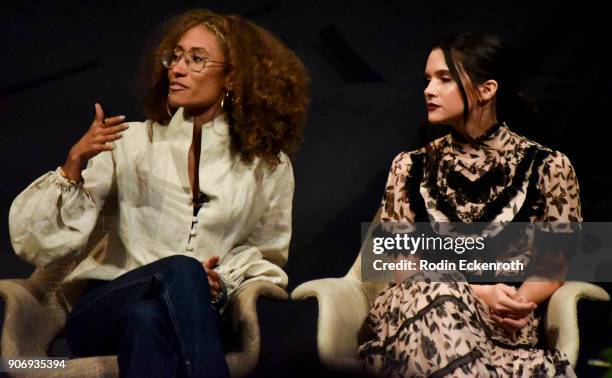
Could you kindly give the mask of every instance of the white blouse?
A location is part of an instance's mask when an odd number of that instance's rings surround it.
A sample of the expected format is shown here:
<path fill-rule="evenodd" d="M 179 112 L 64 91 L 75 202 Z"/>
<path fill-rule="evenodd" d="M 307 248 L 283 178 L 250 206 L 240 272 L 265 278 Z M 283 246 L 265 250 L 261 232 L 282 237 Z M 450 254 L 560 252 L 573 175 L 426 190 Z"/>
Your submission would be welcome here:
<path fill-rule="evenodd" d="M 15 199 L 9 212 L 9 226 L 12 245 L 19 257 L 39 267 L 44 267 L 60 259 L 88 251 L 87 242 L 94 232 L 108 234 L 108 247 L 103 251 L 87 257 L 65 278 L 64 283 L 80 279 L 96 279 L 111 280 L 126 272 L 170 255 L 183 254 L 203 261 L 213 255 L 220 256 L 218 271 L 226 284 L 229 296 L 246 281 L 266 280 L 285 288 L 289 278 L 281 268 L 287 261 L 291 230 L 291 216 L 294 181 L 291 163 L 286 154 L 281 153 L 280 162 L 273 170 L 258 157 L 248 164 L 241 161 L 238 154 L 231 153 L 229 128 L 222 114 L 203 126 L 199 171 L 199 188 L 209 199 L 194 218 L 188 171 L 188 151 L 192 141 L 193 119 L 185 119 L 181 107 L 167 126 L 148 121 L 130 123 L 122 138 L 114 142 L 114 151 L 101 153 L 91 159 L 83 173 L 84 184 L 72 185 L 59 172 L 59 168 L 38 178 Z"/>

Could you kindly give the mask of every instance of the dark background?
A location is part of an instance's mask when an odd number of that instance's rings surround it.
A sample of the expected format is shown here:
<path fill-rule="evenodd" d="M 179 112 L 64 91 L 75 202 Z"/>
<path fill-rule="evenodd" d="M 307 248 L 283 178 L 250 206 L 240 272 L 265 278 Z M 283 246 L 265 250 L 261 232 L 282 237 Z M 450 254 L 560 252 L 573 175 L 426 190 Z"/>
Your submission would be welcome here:
<path fill-rule="evenodd" d="M 49 2 L 8 1 L 0 3 L 0 128 L 0 170 L 3 184 L 0 189 L 0 278 L 27 277 L 33 268 L 16 257 L 10 245 L 7 221 L 10 203 L 35 178 L 63 163 L 69 149 L 92 122 L 95 101 L 102 103 L 107 115 L 125 114 L 128 120 L 143 120 L 137 87 L 141 59 L 158 25 L 170 15 L 195 7 L 206 7 L 222 13 L 239 13 L 272 31 L 303 59 L 312 77 L 312 100 L 303 149 L 294 162 L 296 185 L 294 204 L 294 232 L 287 271 L 290 277 L 289 292 L 302 282 L 316 278 L 344 276 L 356 257 L 360 241 L 360 223 L 370 220 L 379 205 L 390 163 L 398 152 L 420 147 L 419 128 L 426 116 L 423 98 L 423 72 L 429 47 L 440 35 L 468 29 L 498 33 L 518 49 L 517 69 L 524 73 L 523 85 L 540 105 L 540 117 L 512 126 L 515 130 L 567 155 L 573 163 L 580 182 L 584 221 L 612 221 L 612 202 L 607 194 L 612 180 L 608 147 L 609 108 L 612 97 L 608 50 L 608 18 L 594 3 L 578 2 L 570 6 L 551 1 L 511 2 L 431 1 L 427 2 L 319 1 L 273 1 L 83 2 L 69 0 Z M 259 304 L 263 340 L 261 362 L 255 375 L 306 375 L 318 369 L 315 342 L 317 309 L 314 300 L 298 303 L 261 300 Z M 580 376 L 598 376 L 602 371 L 586 366 L 586 360 L 597 356 L 599 350 L 612 345 L 611 304 L 583 303 L 579 307 L 581 350 L 578 372 Z"/>

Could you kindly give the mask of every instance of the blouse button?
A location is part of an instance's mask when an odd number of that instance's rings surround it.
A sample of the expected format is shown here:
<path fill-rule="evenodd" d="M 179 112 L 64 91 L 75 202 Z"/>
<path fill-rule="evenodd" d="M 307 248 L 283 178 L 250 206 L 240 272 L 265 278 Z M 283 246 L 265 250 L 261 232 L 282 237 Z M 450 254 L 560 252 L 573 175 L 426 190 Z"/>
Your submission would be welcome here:
<path fill-rule="evenodd" d="M 193 216 L 192 221 L 193 223 L 197 223 L 198 222 L 198 218 L 197 216 Z"/>
<path fill-rule="evenodd" d="M 188 252 L 192 252 L 194 249 L 194 247 L 190 245 L 189 244 L 186 248 L 187 253 Z"/>
<path fill-rule="evenodd" d="M 195 236 L 196 234 L 196 230 L 195 229 L 191 229 L 190 234 L 190 235 Z"/>

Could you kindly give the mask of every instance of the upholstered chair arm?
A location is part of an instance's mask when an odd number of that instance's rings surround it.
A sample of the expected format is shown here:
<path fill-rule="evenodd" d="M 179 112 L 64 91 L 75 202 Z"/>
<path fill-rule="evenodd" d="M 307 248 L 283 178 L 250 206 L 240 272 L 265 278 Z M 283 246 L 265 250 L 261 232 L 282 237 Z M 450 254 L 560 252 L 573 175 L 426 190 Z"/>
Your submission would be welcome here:
<path fill-rule="evenodd" d="M 260 297 L 264 297 L 281 300 L 288 300 L 288 295 L 286 291 L 273 283 L 266 281 L 260 280 L 247 283 L 234 294 L 228 303 L 225 309 L 225 314 L 231 327 L 231 333 L 236 340 L 232 340 L 234 346 L 226 355 L 226 359 L 229 367 L 232 378 L 243 377 L 250 373 L 256 366 L 259 358 L 260 348 L 260 330 L 257 312 L 257 301 Z"/>
<path fill-rule="evenodd" d="M 5 310 L 1 344 L 2 357 L 46 356 L 48 347 L 65 324 L 65 310 L 59 306 L 55 296 L 50 296 L 43 289 L 38 282 L 30 279 L 6 279 L 0 281 L 0 295 L 5 301 Z"/>
<path fill-rule="evenodd" d="M 579 342 L 577 303 L 582 298 L 599 301 L 606 301 L 610 300 L 610 296 L 605 290 L 598 286 L 586 282 L 568 281 L 556 291 L 551 297 L 549 301 L 545 322 L 546 335 L 549 348 L 555 348 L 565 353 L 574 367 L 578 358 Z"/>
<path fill-rule="evenodd" d="M 318 300 L 317 344 L 321 362 L 327 366 L 344 369 L 354 367 L 355 359 L 358 348 L 358 335 L 368 314 L 369 309 L 367 299 L 361 288 L 360 282 L 348 277 L 342 278 L 332 278 L 320 279 L 306 282 L 298 286 L 291 294 L 292 300 L 303 300 L 310 297 L 314 297 Z"/>

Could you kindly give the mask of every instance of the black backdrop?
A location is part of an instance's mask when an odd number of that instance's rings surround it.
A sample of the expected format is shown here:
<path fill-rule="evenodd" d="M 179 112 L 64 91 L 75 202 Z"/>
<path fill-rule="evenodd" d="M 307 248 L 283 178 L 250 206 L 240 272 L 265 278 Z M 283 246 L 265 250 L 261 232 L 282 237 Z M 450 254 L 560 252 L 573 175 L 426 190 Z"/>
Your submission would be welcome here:
<path fill-rule="evenodd" d="M 294 162 L 296 185 L 294 204 L 294 232 L 287 269 L 290 278 L 289 291 L 306 280 L 344 275 L 354 260 L 359 247 L 359 223 L 371 219 L 379 203 L 390 163 L 398 152 L 419 147 L 418 129 L 426 115 L 422 97 L 422 74 L 430 44 L 442 34 L 470 29 L 498 33 L 518 49 L 525 79 L 522 84 L 538 101 L 542 112 L 537 120 L 518 125 L 514 129 L 570 156 L 580 180 L 584 219 L 588 221 L 612 221 L 612 203 L 606 194 L 612 179 L 606 141 L 612 85 L 607 56 L 608 36 L 605 12 L 585 1 L 568 6 L 554 1 L 525 2 L 455 1 L 408 2 L 261 0 L 240 1 L 122 2 L 81 2 L 74 0 L 44 2 L 8 0 L 0 4 L 0 40 L 3 56 L 0 60 L 0 170 L 3 184 L 0 188 L 0 278 L 26 277 L 33 268 L 15 257 L 9 242 L 7 221 L 9 207 L 14 197 L 38 176 L 62 163 L 68 150 L 92 122 L 94 101 L 102 102 L 107 114 L 126 114 L 129 120 L 143 120 L 137 85 L 141 58 L 159 23 L 171 15 L 193 7 L 205 7 L 224 13 L 240 13 L 275 33 L 303 59 L 312 76 L 312 101 L 303 149 Z M 317 368 L 315 344 L 316 302 L 288 303 L 260 300 L 259 307 L 263 337 L 261 363 L 257 375 L 299 375 Z M 586 360 L 611 343 L 610 304 L 580 304 L 581 354 L 578 368 L 581 375 L 592 376 L 602 372 L 585 365 Z"/>

